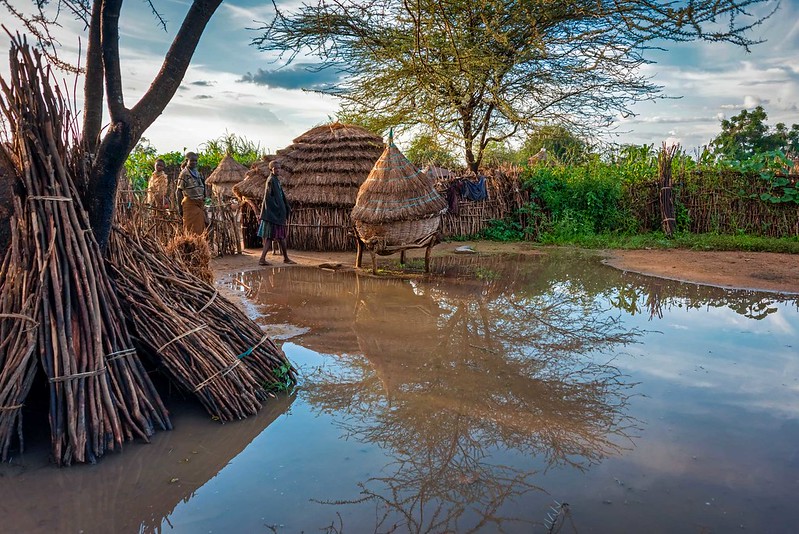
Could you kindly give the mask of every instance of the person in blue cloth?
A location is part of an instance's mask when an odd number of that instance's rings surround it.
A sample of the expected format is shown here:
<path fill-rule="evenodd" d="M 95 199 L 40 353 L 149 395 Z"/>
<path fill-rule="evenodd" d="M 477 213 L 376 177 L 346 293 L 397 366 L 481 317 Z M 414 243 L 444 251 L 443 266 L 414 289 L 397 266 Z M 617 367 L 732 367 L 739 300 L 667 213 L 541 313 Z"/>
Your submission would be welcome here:
<path fill-rule="evenodd" d="M 273 241 L 278 243 L 282 255 L 284 264 L 296 264 L 288 257 L 285 239 L 287 231 L 286 226 L 291 209 L 289 203 L 286 198 L 279 180 L 279 175 L 282 169 L 281 164 L 273 159 L 269 164 L 270 174 L 266 181 L 259 226 L 257 235 L 263 239 L 263 249 L 258 265 L 271 265 L 266 260 L 266 254 L 272 247 Z"/>

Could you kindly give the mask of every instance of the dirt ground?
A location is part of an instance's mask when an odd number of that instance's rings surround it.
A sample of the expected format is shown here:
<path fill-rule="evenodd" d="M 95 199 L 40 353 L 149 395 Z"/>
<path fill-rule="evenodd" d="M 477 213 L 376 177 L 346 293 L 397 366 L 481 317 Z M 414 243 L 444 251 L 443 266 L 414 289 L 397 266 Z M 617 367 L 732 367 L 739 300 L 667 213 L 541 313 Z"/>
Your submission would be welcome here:
<path fill-rule="evenodd" d="M 622 270 L 671 279 L 730 288 L 752 289 L 790 293 L 799 293 L 799 255 L 770 253 L 675 250 L 606 250 L 597 252 L 606 264 Z M 528 254 L 546 254 L 547 248 L 523 243 L 480 242 L 452 242 L 438 244 L 433 250 L 433 256 L 454 254 L 457 247 L 469 246 L 479 253 L 487 254 L 509 252 Z M 355 253 L 324 253 L 304 251 L 289 251 L 290 258 L 300 265 L 337 269 L 354 269 Z M 246 250 L 244 254 L 212 259 L 212 266 L 218 279 L 231 273 L 258 268 L 259 250 Z M 267 260 L 276 266 L 283 266 L 282 257 L 269 254 Z M 423 257 L 423 251 L 408 251 L 408 257 Z M 363 267 L 368 267 L 371 261 L 368 254 L 364 254 Z M 400 255 L 394 255 L 379 261 L 395 261 Z"/>

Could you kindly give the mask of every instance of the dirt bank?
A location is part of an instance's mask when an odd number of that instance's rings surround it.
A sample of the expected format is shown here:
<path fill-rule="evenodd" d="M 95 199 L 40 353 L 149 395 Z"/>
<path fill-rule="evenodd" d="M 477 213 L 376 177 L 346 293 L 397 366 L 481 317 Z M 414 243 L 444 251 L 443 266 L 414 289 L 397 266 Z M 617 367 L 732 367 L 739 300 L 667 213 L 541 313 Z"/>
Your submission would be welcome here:
<path fill-rule="evenodd" d="M 754 289 L 792 293 L 799 293 L 799 255 L 771 253 L 674 250 L 614 250 L 607 252 L 608 257 L 604 263 L 617 268 L 665 278 L 699 283 L 724 287 Z"/>
<path fill-rule="evenodd" d="M 799 255 L 769 253 L 672 250 L 606 250 L 597 252 L 606 264 L 619 269 L 671 279 L 724 287 L 754 289 L 792 293 L 799 293 Z M 481 253 L 497 253 L 508 252 L 528 254 L 545 254 L 548 248 L 535 246 L 525 243 L 464 242 L 451 242 L 437 245 L 432 251 L 434 256 L 453 254 L 456 248 L 466 245 Z M 315 266 L 326 264 L 329 268 L 344 269 L 354 269 L 355 253 L 324 253 L 304 251 L 290 251 L 290 256 L 298 265 Z M 244 254 L 213 259 L 212 265 L 218 280 L 233 272 L 263 268 L 258 266 L 259 251 L 247 250 Z M 274 256 L 270 254 L 267 259 L 275 266 L 283 266 L 280 256 Z M 423 251 L 409 251 L 409 257 L 423 257 Z M 389 262 L 398 260 L 399 254 L 379 260 Z M 368 267 L 371 261 L 369 255 L 364 254 L 364 267 Z"/>

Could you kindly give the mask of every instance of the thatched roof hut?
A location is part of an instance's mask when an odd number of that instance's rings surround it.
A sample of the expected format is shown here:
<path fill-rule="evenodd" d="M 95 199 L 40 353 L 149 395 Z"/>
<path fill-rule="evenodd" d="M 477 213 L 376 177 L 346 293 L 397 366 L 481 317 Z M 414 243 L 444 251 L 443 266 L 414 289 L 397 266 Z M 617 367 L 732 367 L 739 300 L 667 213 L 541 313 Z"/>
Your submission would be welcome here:
<path fill-rule="evenodd" d="M 281 181 L 285 192 L 291 202 L 305 206 L 330 206 L 343 207 L 349 210 L 354 206 L 359 187 L 364 182 L 383 149 L 383 139 L 363 127 L 336 122 L 334 123 L 315 127 L 294 140 L 293 144 L 278 152 L 277 156 L 286 171 Z"/>
<path fill-rule="evenodd" d="M 356 245 L 351 235 L 352 224 L 349 217 L 360 186 L 364 182 L 383 149 L 382 138 L 362 127 L 337 122 L 313 128 L 295 139 L 291 145 L 278 151 L 274 158 L 280 161 L 284 171 L 280 182 L 293 209 L 288 224 L 287 244 L 289 248 L 304 250 L 337 251 L 353 250 Z M 269 174 L 268 165 L 265 160 L 252 166 L 244 181 L 234 186 L 234 193 L 255 211 L 259 211 L 266 179 Z M 245 243 L 249 243 L 246 236 L 251 233 L 249 225 L 257 226 L 257 220 L 245 217 L 248 225 L 245 229 Z"/>
<path fill-rule="evenodd" d="M 242 180 L 232 187 L 233 194 L 243 201 L 248 200 L 258 203 L 262 202 L 266 180 L 269 175 L 268 163 L 274 159 L 275 155 L 264 155 L 262 159 L 252 164 L 245 174 Z"/>
<path fill-rule="evenodd" d="M 226 154 L 206 180 L 206 183 L 211 185 L 211 195 L 221 201 L 234 196 L 233 187 L 244 179 L 248 171 L 247 167 L 237 162 L 230 154 Z"/>
<path fill-rule="evenodd" d="M 369 250 L 383 255 L 409 248 L 428 247 L 435 243 L 441 219 L 441 215 L 447 208 L 446 202 L 436 189 L 433 179 L 410 162 L 394 144 L 390 135 L 388 144 L 364 183 L 360 187 L 355 205 L 351 214 L 359 238 Z"/>

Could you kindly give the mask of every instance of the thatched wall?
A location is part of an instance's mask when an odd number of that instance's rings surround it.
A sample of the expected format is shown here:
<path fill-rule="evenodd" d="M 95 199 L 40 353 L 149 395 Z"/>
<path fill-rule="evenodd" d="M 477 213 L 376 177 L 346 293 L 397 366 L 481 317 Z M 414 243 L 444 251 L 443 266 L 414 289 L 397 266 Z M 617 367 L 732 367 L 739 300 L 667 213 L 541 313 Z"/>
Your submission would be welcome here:
<path fill-rule="evenodd" d="M 460 199 L 458 203 L 458 214 L 448 212 L 442 216 L 441 230 L 443 237 L 470 236 L 478 234 L 488 225 L 489 221 L 506 218 L 515 212 L 528 201 L 529 195 L 522 191 L 519 177 L 521 171 L 517 166 L 497 169 L 486 169 L 480 172 L 486 179 L 486 187 L 488 198 L 482 201 L 475 201 Z M 445 196 L 451 180 L 463 178 L 458 175 L 437 181 L 436 188 Z"/>
<path fill-rule="evenodd" d="M 459 236 L 470 236 L 478 234 L 485 228 L 490 220 L 504 218 L 507 213 L 503 205 L 499 201 L 490 199 L 479 201 L 472 201 L 460 199 L 459 204 L 459 213 L 455 215 L 451 213 L 446 213 L 442 216 L 441 229 L 442 234 L 445 238 Z"/>
<path fill-rule="evenodd" d="M 287 246 L 291 249 L 321 251 L 356 251 L 356 242 L 351 229 L 350 210 L 342 207 L 318 207 L 302 206 L 292 209 L 287 238 Z"/>

